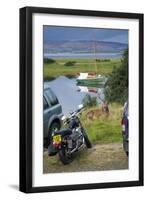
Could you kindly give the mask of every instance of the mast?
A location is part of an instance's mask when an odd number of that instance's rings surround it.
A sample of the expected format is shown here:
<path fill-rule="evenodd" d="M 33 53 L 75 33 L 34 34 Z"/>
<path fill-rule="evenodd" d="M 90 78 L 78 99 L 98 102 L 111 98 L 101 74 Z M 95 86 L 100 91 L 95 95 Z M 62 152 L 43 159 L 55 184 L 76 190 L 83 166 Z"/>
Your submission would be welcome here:
<path fill-rule="evenodd" d="M 96 52 L 95 41 L 96 41 L 95 39 L 93 43 L 94 49 L 94 55 L 95 65 L 96 73 L 98 73 L 96 60 Z"/>

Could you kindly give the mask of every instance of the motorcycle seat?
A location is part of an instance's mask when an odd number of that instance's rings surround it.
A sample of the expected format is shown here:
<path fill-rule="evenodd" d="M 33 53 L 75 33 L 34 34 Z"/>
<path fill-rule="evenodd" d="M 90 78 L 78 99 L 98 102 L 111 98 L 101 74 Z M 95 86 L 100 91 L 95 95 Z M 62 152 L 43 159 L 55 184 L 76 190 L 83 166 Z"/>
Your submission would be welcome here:
<path fill-rule="evenodd" d="M 61 136 L 71 135 L 72 134 L 72 130 L 70 129 L 62 129 L 64 130 L 59 130 L 54 133 L 54 135 L 63 135 Z"/>

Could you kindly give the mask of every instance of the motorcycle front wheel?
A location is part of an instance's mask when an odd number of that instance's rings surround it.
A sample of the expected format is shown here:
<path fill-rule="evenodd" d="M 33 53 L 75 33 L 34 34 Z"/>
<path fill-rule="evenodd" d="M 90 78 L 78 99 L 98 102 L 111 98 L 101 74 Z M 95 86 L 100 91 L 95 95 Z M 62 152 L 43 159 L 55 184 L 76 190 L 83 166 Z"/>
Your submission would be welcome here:
<path fill-rule="evenodd" d="M 86 147 L 88 148 L 92 148 L 92 144 L 91 143 L 85 130 L 84 129 L 82 130 L 85 141 Z"/>
<path fill-rule="evenodd" d="M 61 148 L 59 152 L 59 157 L 61 161 L 64 165 L 66 165 L 72 162 L 74 158 L 73 154 L 69 155 L 67 152 L 67 148 Z"/>

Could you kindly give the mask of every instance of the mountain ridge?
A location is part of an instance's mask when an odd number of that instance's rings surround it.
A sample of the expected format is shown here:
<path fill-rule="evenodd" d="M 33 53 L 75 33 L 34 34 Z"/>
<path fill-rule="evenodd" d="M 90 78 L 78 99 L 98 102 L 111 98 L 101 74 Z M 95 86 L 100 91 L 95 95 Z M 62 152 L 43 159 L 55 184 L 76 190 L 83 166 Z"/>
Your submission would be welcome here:
<path fill-rule="evenodd" d="M 97 52 L 119 52 L 123 51 L 128 48 L 128 45 L 124 43 L 116 42 L 103 41 L 99 41 L 89 40 L 90 41 L 84 40 L 73 41 L 69 40 L 65 40 L 61 41 L 56 41 L 44 42 L 44 52 L 47 53 L 71 52 L 79 53 L 82 52 L 88 52 L 92 53 Z"/>

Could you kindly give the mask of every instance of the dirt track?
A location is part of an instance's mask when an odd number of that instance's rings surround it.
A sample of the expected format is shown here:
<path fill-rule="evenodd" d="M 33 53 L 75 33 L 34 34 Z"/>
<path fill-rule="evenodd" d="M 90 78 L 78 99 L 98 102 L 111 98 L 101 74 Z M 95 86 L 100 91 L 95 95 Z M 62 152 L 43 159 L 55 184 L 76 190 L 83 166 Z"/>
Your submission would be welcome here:
<path fill-rule="evenodd" d="M 44 173 L 50 173 L 69 172 L 92 171 L 109 170 L 127 169 L 128 167 L 128 159 L 124 152 L 122 147 L 122 143 L 110 143 L 108 144 L 100 144 L 94 145 L 92 149 L 85 149 L 79 152 L 78 153 L 74 161 L 68 165 L 63 165 L 57 156 L 52 157 L 48 157 L 47 152 L 46 150 L 44 153 Z"/>

